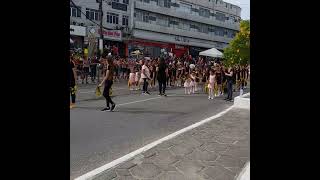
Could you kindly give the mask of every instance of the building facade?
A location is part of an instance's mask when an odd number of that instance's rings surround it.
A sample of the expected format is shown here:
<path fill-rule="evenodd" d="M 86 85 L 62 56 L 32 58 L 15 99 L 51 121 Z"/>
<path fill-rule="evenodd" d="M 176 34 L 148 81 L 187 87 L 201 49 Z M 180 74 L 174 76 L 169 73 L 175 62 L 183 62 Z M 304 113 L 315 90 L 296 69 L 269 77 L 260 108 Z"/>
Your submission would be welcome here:
<path fill-rule="evenodd" d="M 179 56 L 189 50 L 189 53 L 193 55 L 198 55 L 198 52 L 210 48 L 214 47 L 221 50 L 227 46 L 227 45 L 239 30 L 241 9 L 237 6 L 218 0 L 136 0 L 134 4 L 133 33 L 134 40 L 130 42 L 129 49 L 143 49 L 145 53 L 152 55 L 158 55 L 160 51 L 164 48 Z"/>
<path fill-rule="evenodd" d="M 117 45 L 121 55 L 127 56 L 133 51 L 138 49 L 142 51 L 148 56 L 157 56 L 164 52 L 172 52 L 178 56 L 188 52 L 193 55 L 198 55 L 198 52 L 207 49 L 214 47 L 222 51 L 239 30 L 241 9 L 239 7 L 221 0 L 109 0 L 103 2 L 103 26 L 111 29 L 109 30 L 104 30 L 104 46 Z M 97 24 L 100 24 L 99 5 L 95 0 L 72 0 L 79 8 L 75 8 L 73 4 L 70 5 L 70 25 L 87 27 L 87 37 L 93 30 L 98 38 L 100 33 Z M 85 36 L 83 39 L 85 45 L 87 39 Z M 78 11 L 81 9 L 82 13 Z"/>
<path fill-rule="evenodd" d="M 109 48 L 114 45 L 118 47 L 120 56 L 124 56 L 128 55 L 127 48 L 126 38 L 132 25 L 130 19 L 132 15 L 131 9 L 133 2 L 132 0 L 110 0 L 106 1 L 103 1 L 102 9 L 103 11 L 103 26 L 110 30 L 104 29 L 103 31 L 104 43 L 103 41 L 104 48 Z M 73 0 L 70 3 L 70 31 L 71 39 L 74 40 L 72 34 L 71 30 L 71 26 L 77 26 L 86 28 L 87 33 L 83 40 L 83 47 L 86 47 L 88 44 L 89 35 L 92 34 L 97 37 L 96 43 L 98 43 L 98 39 L 100 36 L 100 18 L 99 3 L 95 0 Z"/>

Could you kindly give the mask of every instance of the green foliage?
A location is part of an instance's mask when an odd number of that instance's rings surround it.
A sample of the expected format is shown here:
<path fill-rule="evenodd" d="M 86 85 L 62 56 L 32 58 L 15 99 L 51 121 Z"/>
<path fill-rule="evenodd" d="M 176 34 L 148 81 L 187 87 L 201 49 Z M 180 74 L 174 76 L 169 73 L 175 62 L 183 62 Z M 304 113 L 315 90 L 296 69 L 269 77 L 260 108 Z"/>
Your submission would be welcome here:
<path fill-rule="evenodd" d="M 224 61 L 225 65 L 227 66 L 238 65 L 238 64 L 242 65 L 249 64 L 250 62 L 250 21 L 248 20 L 244 20 L 240 22 L 240 30 L 236 35 L 233 40 L 231 40 L 229 44 L 224 50 L 224 55 L 223 53 Z"/>

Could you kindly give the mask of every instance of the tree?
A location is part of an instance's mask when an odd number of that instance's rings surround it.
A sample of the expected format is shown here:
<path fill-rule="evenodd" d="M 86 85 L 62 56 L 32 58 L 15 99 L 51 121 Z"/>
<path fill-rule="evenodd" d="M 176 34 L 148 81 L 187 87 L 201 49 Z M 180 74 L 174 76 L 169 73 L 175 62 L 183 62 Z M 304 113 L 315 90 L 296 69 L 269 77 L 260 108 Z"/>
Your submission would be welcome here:
<path fill-rule="evenodd" d="M 250 62 L 250 21 L 248 20 L 244 20 L 240 22 L 240 30 L 236 35 L 233 40 L 231 40 L 229 44 L 224 50 L 223 56 L 225 64 L 228 66 L 233 65 L 242 65 L 249 64 Z"/>

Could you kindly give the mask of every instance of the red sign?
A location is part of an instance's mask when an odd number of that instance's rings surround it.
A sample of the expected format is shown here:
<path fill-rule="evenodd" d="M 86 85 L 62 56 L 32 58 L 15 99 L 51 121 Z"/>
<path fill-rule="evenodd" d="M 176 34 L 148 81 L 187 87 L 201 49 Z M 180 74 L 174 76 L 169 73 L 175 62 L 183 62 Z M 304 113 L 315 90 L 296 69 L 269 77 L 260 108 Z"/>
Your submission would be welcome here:
<path fill-rule="evenodd" d="M 121 41 L 122 37 L 122 35 L 121 30 L 103 30 L 103 36 L 108 39 L 119 40 Z M 99 28 L 98 33 L 100 36 L 100 30 Z"/>

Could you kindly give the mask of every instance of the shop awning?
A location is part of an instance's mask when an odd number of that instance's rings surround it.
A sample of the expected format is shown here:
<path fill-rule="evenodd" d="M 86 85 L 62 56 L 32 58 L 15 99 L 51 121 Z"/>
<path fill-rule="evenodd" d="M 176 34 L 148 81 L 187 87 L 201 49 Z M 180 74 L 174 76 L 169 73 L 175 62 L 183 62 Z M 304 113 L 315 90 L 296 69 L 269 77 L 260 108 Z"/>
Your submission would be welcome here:
<path fill-rule="evenodd" d="M 199 55 L 204 56 L 215 57 L 222 58 L 223 54 L 218 50 L 216 48 L 213 48 L 206 50 L 199 53 Z"/>

